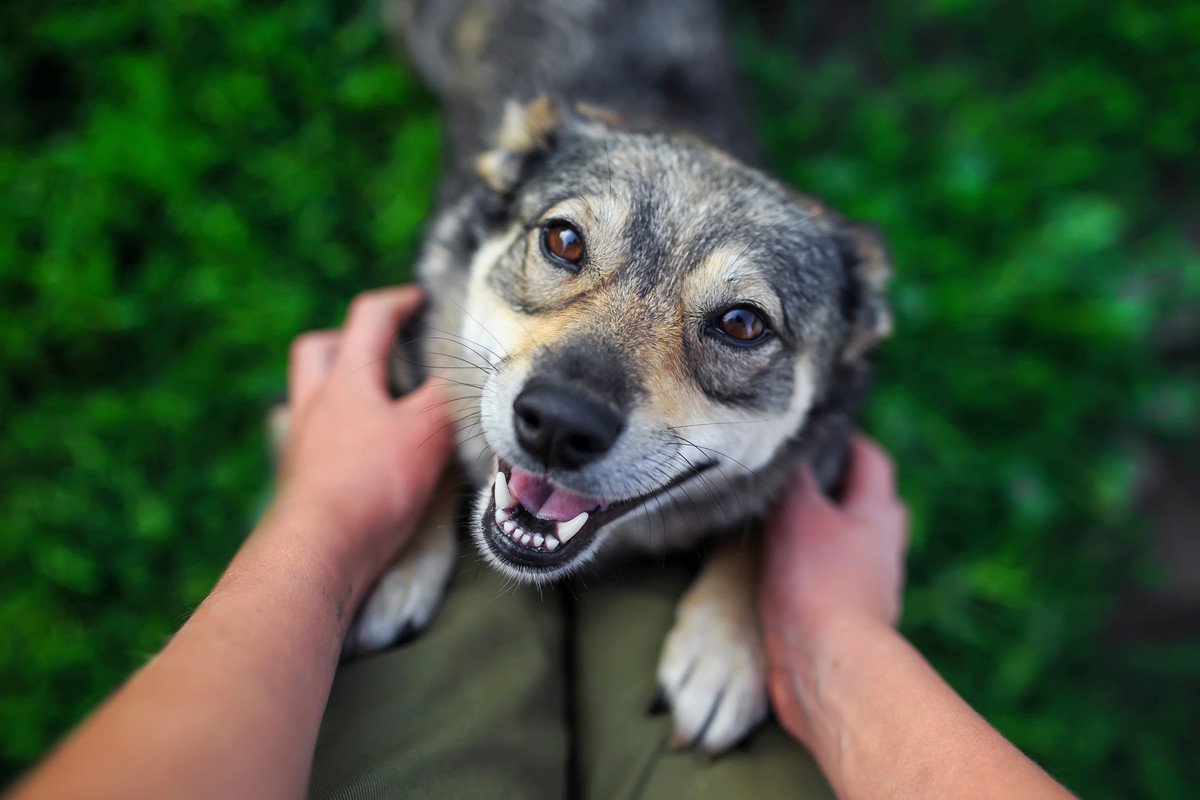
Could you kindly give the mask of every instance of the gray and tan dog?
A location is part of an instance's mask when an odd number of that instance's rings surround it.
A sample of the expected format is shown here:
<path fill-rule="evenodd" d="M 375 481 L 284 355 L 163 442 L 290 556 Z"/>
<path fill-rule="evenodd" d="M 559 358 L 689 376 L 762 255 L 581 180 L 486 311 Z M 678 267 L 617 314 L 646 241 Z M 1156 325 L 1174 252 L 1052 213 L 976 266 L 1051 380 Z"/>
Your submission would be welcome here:
<path fill-rule="evenodd" d="M 744 535 L 797 465 L 807 459 L 828 486 L 840 473 L 850 423 L 869 371 L 864 357 L 890 329 L 884 293 L 890 265 L 876 236 L 754 169 L 755 147 L 717 9 L 709 0 L 432 0 L 395 3 L 389 12 L 413 59 L 448 107 L 450 168 L 440 209 L 416 270 L 430 297 L 421 331 L 397 365 L 411 383 L 411 363 L 442 378 L 455 390 L 460 463 L 478 491 L 469 527 L 479 549 L 497 569 L 521 581 L 544 582 L 563 577 L 604 554 L 694 547 L 711 536 L 711 557 L 682 601 L 661 658 L 659 676 L 681 739 L 713 753 L 730 747 L 766 716 L 768 705 L 760 638 L 752 602 L 755 553 Z M 359 653 L 387 646 L 430 621 L 455 558 L 452 503 L 445 505 L 380 583 L 356 622 L 347 647 Z"/>

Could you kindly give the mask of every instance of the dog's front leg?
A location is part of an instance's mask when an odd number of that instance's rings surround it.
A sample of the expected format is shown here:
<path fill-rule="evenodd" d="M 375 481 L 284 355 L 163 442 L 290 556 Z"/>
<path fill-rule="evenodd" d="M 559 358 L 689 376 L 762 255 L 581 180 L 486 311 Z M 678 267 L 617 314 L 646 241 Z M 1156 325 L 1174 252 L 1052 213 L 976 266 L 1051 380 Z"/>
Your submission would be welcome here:
<path fill-rule="evenodd" d="M 456 557 L 457 547 L 455 531 L 458 488 L 456 482 L 443 480 L 413 536 L 370 593 L 349 631 L 343 649 L 347 655 L 361 655 L 380 650 L 410 639 L 428 626 L 440 605 Z"/>
<path fill-rule="evenodd" d="M 659 686 L 673 713 L 675 728 L 673 743 L 676 747 L 695 746 L 713 755 L 734 746 L 765 718 L 769 709 L 763 642 L 754 602 L 758 547 L 756 543 L 733 537 L 718 544 L 704 567 L 678 605 L 675 624 L 667 636 L 658 669 Z"/>

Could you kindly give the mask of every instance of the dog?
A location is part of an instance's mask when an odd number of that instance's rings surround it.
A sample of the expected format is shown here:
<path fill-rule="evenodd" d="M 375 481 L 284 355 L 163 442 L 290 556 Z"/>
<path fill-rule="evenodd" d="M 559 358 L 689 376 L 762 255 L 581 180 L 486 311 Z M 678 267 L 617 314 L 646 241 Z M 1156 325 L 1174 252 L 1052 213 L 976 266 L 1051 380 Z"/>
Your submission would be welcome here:
<path fill-rule="evenodd" d="M 468 524 L 475 544 L 490 564 L 513 579 L 541 584 L 568 576 L 594 560 L 622 553 L 693 549 L 704 541 L 710 556 L 682 600 L 661 657 L 658 678 L 674 717 L 676 740 L 716 754 L 741 741 L 769 713 L 765 669 L 752 595 L 757 553 L 745 537 L 802 461 L 829 488 L 841 475 L 852 421 L 870 380 L 869 354 L 892 329 L 885 291 L 892 267 L 878 235 L 764 174 L 717 5 L 707 0 L 393 0 L 385 16 L 413 63 L 444 102 L 448 121 L 448 165 L 437 212 L 415 268 L 429 304 L 394 361 L 394 380 L 402 390 L 429 374 L 443 378 L 452 395 L 461 471 L 476 493 Z M 418 535 L 373 591 L 352 627 L 346 648 L 360 654 L 389 646 L 430 624 L 455 560 L 455 503 L 446 499 L 431 510 Z"/>

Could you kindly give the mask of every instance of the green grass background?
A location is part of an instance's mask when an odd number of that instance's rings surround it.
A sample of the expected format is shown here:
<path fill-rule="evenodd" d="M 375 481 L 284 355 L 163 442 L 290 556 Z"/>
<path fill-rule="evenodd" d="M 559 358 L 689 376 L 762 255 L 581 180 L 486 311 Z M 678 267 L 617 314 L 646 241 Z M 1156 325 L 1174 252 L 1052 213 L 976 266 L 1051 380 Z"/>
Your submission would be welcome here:
<path fill-rule="evenodd" d="M 898 334 L 886 347 L 866 426 L 896 453 L 915 526 L 904 629 L 957 688 L 1002 731 L 1086 797 L 1193 798 L 1199 788 L 1200 641 L 1116 645 L 1104 634 L 1108 612 L 1120 587 L 1161 577 L 1146 555 L 1146 526 L 1130 502 L 1139 451 L 1149 443 L 1181 441 L 1197 432 L 1200 375 L 1164 365 L 1151 345 L 1157 322 L 1200 301 L 1200 259 L 1188 234 L 1200 207 L 1200 5 L 1186 0 L 1087 2 L 1076 0 L 891 0 L 864 4 L 803 3 L 767 27 L 744 15 L 737 30 L 772 168 L 784 179 L 885 230 L 895 255 Z M 438 176 L 440 121 L 434 99 L 391 56 L 372 5 L 330 0 L 180 0 L 168 3 L 11 0 L 0 5 L 0 766 L 7 778 L 29 763 L 162 643 L 203 595 L 245 532 L 268 480 L 263 413 L 283 385 L 285 345 L 300 330 L 335 323 L 353 292 L 405 279 Z"/>

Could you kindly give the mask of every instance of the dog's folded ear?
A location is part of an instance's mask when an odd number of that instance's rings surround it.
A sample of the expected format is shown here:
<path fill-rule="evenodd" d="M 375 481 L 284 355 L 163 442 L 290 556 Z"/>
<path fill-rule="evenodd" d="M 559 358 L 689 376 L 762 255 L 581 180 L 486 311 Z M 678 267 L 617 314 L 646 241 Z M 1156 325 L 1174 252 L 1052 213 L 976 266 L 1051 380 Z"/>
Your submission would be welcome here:
<path fill-rule="evenodd" d="M 523 104 L 511 101 L 506 105 L 493 148 L 481 154 L 476 161 L 477 174 L 490 189 L 502 195 L 509 195 L 537 163 L 553 146 L 559 131 L 563 115 L 562 109 L 549 98 L 543 96 Z"/>
<path fill-rule="evenodd" d="M 892 273 L 891 260 L 879 233 L 869 225 L 842 223 L 836 227 L 835 236 L 848 278 L 843 299 L 843 309 L 850 328 L 850 333 L 842 353 L 844 361 L 854 361 L 865 355 L 892 332 L 892 314 L 886 295 L 886 289 Z"/>

